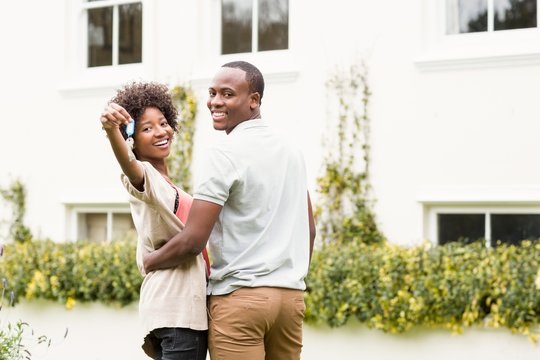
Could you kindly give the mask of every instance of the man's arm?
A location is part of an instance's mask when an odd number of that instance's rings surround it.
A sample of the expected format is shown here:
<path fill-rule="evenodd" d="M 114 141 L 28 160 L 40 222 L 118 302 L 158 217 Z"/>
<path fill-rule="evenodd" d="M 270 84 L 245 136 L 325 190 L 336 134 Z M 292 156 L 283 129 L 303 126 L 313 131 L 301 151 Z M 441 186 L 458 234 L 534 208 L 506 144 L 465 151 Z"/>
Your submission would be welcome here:
<path fill-rule="evenodd" d="M 195 199 L 192 204 L 184 229 L 172 238 L 159 249 L 149 253 L 144 257 L 143 262 L 146 273 L 160 269 L 175 267 L 187 259 L 197 255 L 204 249 L 214 225 L 217 220 L 223 206 L 211 202 Z"/>
<path fill-rule="evenodd" d="M 308 200 L 308 209 L 309 227 L 310 247 L 309 258 L 311 263 L 311 259 L 314 245 L 314 240 L 316 236 L 316 228 L 314 219 L 313 215 L 312 206 L 310 198 L 309 191 L 307 196 Z"/>

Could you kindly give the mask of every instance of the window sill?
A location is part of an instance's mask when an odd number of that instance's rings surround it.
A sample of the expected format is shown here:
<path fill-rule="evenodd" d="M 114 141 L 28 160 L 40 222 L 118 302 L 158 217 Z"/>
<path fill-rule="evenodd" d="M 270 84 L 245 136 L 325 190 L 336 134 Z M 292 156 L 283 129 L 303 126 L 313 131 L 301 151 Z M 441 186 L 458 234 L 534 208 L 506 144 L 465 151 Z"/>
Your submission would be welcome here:
<path fill-rule="evenodd" d="M 64 193 L 61 199 L 62 204 L 67 207 L 90 206 L 105 207 L 116 206 L 124 208 L 129 208 L 129 197 L 125 191 L 118 191 L 115 189 L 96 189 L 90 188 L 82 192 L 78 188 Z"/>
<path fill-rule="evenodd" d="M 66 95 L 85 94 L 89 92 L 117 89 L 128 82 L 139 79 L 150 78 L 150 74 L 147 67 L 142 64 L 132 64 L 128 65 L 89 68 L 67 74 L 58 86 L 58 91 Z"/>
<path fill-rule="evenodd" d="M 238 60 L 240 57 L 246 61 L 255 65 L 262 73 L 267 84 L 282 83 L 291 83 L 297 80 L 300 72 L 295 60 L 296 59 L 290 50 L 277 50 L 273 51 L 266 51 L 249 53 L 221 55 L 217 56 L 210 61 L 202 64 L 197 70 L 192 78 L 192 85 L 197 88 L 207 88 L 217 70 L 225 63 Z"/>
<path fill-rule="evenodd" d="M 522 29 L 487 33 L 474 33 L 442 36 L 438 39 L 433 39 L 431 43 L 414 61 L 418 69 L 422 71 L 446 70 L 476 68 L 536 65 L 540 64 L 540 29 Z"/>
<path fill-rule="evenodd" d="M 418 69 L 422 71 L 432 71 L 477 68 L 516 66 L 521 66 L 536 65 L 540 64 L 540 51 L 533 53 L 511 54 L 485 55 L 483 56 L 458 56 L 455 54 L 444 56 L 437 54 L 427 54 L 421 57 L 417 58 L 414 62 Z"/>
<path fill-rule="evenodd" d="M 461 204 L 466 205 L 472 204 L 477 205 L 503 205 L 507 204 L 520 205 L 535 205 L 540 204 L 540 187 L 536 186 L 521 186 L 519 187 L 447 187 L 427 188 L 419 190 L 416 197 L 418 202 L 424 205 L 457 205 Z"/>

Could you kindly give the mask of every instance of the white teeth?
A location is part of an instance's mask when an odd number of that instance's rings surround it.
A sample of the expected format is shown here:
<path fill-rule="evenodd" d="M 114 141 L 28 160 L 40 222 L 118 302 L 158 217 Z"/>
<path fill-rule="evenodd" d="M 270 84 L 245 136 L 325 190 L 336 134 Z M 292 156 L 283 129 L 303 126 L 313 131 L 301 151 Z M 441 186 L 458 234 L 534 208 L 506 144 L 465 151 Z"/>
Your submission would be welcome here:
<path fill-rule="evenodd" d="M 158 142 L 153 145 L 159 146 L 164 145 L 168 143 L 168 140 L 165 140 Z"/>
<path fill-rule="evenodd" d="M 225 113 L 223 112 L 213 112 L 213 115 L 216 117 L 221 117 L 225 116 Z"/>

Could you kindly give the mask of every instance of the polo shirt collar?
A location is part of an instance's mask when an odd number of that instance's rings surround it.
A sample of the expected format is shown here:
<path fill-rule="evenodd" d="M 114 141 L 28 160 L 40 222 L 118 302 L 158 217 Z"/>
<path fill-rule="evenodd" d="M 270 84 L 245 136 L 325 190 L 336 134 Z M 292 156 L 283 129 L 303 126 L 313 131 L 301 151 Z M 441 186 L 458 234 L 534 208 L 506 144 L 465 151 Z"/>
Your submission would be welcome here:
<path fill-rule="evenodd" d="M 267 126 L 267 122 L 261 118 L 256 119 L 248 120 L 247 120 L 240 123 L 228 134 L 231 134 L 237 131 L 237 130 L 241 130 L 250 128 L 254 127 Z"/>

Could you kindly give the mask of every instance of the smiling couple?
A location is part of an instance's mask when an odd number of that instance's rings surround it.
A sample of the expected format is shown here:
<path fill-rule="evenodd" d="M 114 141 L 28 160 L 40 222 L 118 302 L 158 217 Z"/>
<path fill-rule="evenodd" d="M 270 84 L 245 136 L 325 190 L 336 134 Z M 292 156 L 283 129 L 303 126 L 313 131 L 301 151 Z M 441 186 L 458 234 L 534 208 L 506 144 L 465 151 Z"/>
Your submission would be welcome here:
<path fill-rule="evenodd" d="M 307 184 L 305 164 L 301 151 L 278 135 L 267 119 L 262 119 L 260 110 L 264 89 L 264 78 L 256 67 L 244 60 L 224 64 L 215 75 L 209 88 L 207 104 L 214 128 L 227 134 L 222 141 L 209 147 L 201 159 L 194 193 L 192 197 L 169 181 L 166 163 L 174 133 L 177 129 L 177 114 L 166 86 L 155 83 L 134 83 L 126 86 L 109 102 L 100 119 L 122 171 L 123 184 L 129 193 L 133 220 L 138 234 L 137 263 L 144 279 L 141 289 L 139 310 L 145 333 L 144 349 L 151 358 L 163 360 L 205 359 L 208 348 L 211 360 L 299 360 L 302 346 L 302 328 L 305 306 L 303 296 L 315 235 L 315 227 Z M 133 151 L 126 144 L 126 126 L 134 118 Z M 207 246 L 212 260 L 210 270 L 206 271 L 205 252 Z M 131 150 L 136 157 L 130 161 Z"/>

